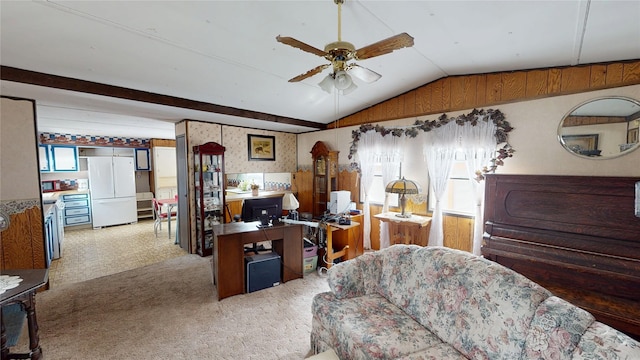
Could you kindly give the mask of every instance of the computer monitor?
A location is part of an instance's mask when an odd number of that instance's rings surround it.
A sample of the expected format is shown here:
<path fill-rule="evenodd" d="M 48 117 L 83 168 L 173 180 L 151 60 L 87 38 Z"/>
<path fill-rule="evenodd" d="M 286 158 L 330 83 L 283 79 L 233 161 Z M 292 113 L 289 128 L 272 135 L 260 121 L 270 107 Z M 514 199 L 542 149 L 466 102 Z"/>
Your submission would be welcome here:
<path fill-rule="evenodd" d="M 244 200 L 241 217 L 244 222 L 260 221 L 261 216 L 266 215 L 271 219 L 279 219 L 282 215 L 282 197 L 266 197 L 268 198 L 252 199 L 246 199 Z"/>

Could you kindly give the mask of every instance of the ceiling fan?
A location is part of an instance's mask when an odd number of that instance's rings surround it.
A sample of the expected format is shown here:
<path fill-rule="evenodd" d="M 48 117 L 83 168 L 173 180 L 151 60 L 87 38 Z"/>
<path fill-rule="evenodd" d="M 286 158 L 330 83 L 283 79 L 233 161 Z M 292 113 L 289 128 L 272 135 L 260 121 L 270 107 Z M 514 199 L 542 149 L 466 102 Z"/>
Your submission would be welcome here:
<path fill-rule="evenodd" d="M 291 37 L 276 36 L 276 41 L 328 59 L 330 64 L 320 65 L 308 71 L 289 80 L 289 82 L 298 82 L 321 72 L 332 65 L 333 71 L 318 84 L 325 91 L 331 93 L 333 86 L 344 94 L 348 94 L 357 88 L 350 75 L 355 77 L 367 83 L 371 83 L 376 81 L 382 76 L 374 71 L 349 61 L 354 60 L 363 60 L 390 53 L 401 48 L 413 46 L 414 42 L 412 37 L 406 33 L 399 34 L 358 49 L 352 44 L 341 39 L 341 6 L 345 0 L 334 0 L 338 7 L 338 41 L 327 44 L 323 51 Z"/>

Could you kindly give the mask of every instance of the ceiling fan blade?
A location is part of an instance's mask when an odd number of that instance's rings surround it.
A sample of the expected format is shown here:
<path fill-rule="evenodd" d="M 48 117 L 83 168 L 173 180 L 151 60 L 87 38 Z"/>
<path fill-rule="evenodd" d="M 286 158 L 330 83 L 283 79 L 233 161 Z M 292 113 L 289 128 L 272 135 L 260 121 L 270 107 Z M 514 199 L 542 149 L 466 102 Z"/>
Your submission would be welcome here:
<path fill-rule="evenodd" d="M 325 51 L 321 50 L 302 42 L 291 37 L 276 36 L 276 40 L 279 42 L 299 49 L 319 56 L 324 57 L 328 55 Z"/>
<path fill-rule="evenodd" d="M 370 58 L 390 53 L 401 48 L 414 46 L 414 39 L 406 33 L 402 33 L 397 35 L 396 35 L 356 50 L 355 57 L 356 59 L 361 60 Z"/>
<path fill-rule="evenodd" d="M 376 81 L 380 79 L 381 75 L 374 71 L 356 64 L 351 64 L 347 69 L 347 73 L 367 83 L 371 83 Z"/>
<path fill-rule="evenodd" d="M 325 64 L 316 67 L 303 74 L 297 76 L 287 81 L 292 82 L 298 82 L 302 80 L 317 74 L 324 70 L 325 69 L 331 65 L 329 64 Z"/>

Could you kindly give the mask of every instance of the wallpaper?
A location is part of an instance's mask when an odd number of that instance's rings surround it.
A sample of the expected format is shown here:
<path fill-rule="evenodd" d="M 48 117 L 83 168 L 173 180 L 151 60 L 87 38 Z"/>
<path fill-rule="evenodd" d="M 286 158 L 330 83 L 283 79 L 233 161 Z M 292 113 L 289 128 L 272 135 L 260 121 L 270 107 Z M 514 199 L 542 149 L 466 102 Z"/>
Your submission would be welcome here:
<path fill-rule="evenodd" d="M 223 145 L 226 149 L 225 154 L 225 173 L 271 173 L 296 172 L 297 155 L 296 157 L 297 149 L 296 134 L 292 134 L 270 131 L 228 126 L 223 126 L 222 131 Z M 248 134 L 257 135 L 275 136 L 275 161 L 253 161 L 249 160 L 248 147 Z"/>

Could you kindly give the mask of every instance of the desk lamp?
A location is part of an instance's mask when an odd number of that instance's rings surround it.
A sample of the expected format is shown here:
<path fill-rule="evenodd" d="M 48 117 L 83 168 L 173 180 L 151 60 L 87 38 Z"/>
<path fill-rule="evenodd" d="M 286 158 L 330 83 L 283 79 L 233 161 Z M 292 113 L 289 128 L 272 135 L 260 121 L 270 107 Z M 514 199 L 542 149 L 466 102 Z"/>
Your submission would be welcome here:
<path fill-rule="evenodd" d="M 299 203 L 295 196 L 291 193 L 288 193 L 284 195 L 282 208 L 289 211 L 289 219 L 296 220 L 298 220 L 298 212 L 296 211 L 299 206 Z"/>
<path fill-rule="evenodd" d="M 406 200 L 405 195 L 408 194 L 418 194 L 421 190 L 419 185 L 415 182 L 411 180 L 408 180 L 403 177 L 399 180 L 394 180 L 386 185 L 385 192 L 390 193 L 399 194 L 401 195 L 400 199 L 401 209 L 402 210 L 401 214 L 396 214 L 397 217 L 408 218 L 412 216 L 405 213 Z"/>

